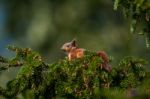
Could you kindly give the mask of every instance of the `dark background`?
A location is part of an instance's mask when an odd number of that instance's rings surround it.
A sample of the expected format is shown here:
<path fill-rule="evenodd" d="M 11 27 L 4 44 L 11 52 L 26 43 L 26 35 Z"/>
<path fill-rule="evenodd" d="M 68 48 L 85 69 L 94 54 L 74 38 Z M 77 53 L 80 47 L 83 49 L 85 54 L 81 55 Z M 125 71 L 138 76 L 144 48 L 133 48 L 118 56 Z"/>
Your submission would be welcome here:
<path fill-rule="evenodd" d="M 76 38 L 80 47 L 93 51 L 104 50 L 111 56 L 113 57 L 112 65 L 115 66 L 119 61 L 119 60 L 125 56 L 133 56 L 148 59 L 146 60 L 150 61 L 150 56 L 149 54 L 150 50 L 147 49 L 145 45 L 145 38 L 136 34 L 132 34 L 129 32 L 130 28 L 130 18 L 123 17 L 123 13 L 119 11 L 113 11 L 113 0 L 1 0 L 0 3 L 0 55 L 8 57 L 15 55 L 6 49 L 6 46 L 11 44 L 20 47 L 29 47 L 39 52 L 44 58 L 45 62 L 51 63 L 56 61 L 65 57 L 65 54 L 59 48 L 66 42 Z M 13 78 L 16 74 L 19 68 L 17 69 L 12 68 L 0 75 L 0 84 L 3 85 L 9 80 Z"/>

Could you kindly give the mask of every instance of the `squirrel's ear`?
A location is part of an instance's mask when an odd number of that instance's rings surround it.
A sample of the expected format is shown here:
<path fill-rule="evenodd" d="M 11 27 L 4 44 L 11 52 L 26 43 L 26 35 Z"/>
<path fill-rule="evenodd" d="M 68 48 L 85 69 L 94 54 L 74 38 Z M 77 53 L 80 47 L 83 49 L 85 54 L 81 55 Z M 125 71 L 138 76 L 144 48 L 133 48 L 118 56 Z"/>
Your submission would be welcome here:
<path fill-rule="evenodd" d="M 71 42 L 71 43 L 75 48 L 77 46 L 76 41 L 77 43 L 76 39 L 73 39 Z"/>

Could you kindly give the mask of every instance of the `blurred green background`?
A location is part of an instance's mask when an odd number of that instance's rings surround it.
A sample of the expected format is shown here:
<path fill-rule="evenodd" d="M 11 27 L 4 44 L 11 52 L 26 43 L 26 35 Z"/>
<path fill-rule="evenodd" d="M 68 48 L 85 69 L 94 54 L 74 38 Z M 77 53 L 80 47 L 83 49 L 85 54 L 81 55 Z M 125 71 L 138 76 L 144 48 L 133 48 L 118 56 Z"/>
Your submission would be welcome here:
<path fill-rule="evenodd" d="M 65 57 L 65 54 L 59 49 L 64 43 L 76 38 L 80 47 L 93 51 L 104 50 L 110 55 L 108 56 L 113 56 L 113 60 L 112 65 L 115 66 L 119 61 L 119 60 L 125 56 L 132 56 L 144 58 L 150 61 L 150 50 L 145 47 L 145 38 L 136 34 L 132 34 L 129 32 L 130 24 L 130 19 L 125 18 L 121 12 L 113 10 L 113 0 L 1 0 L 0 3 L 0 55 L 9 57 L 14 55 L 6 49 L 6 45 L 12 44 L 21 47 L 29 47 L 39 52 L 43 56 L 45 61 L 49 63 L 56 61 Z M 6 82 L 11 79 L 15 76 L 19 68 L 17 69 L 12 68 L 0 75 L 0 85 L 5 85 Z"/>

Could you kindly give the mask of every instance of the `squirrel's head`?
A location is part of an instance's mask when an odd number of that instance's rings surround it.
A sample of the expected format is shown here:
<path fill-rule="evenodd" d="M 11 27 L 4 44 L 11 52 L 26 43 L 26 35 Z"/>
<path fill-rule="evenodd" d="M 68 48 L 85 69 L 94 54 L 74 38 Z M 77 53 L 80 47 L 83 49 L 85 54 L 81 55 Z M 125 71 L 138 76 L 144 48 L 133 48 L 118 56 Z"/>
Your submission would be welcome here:
<path fill-rule="evenodd" d="M 70 42 L 68 42 L 64 44 L 61 48 L 61 50 L 65 51 L 66 52 L 70 52 L 70 50 L 77 47 L 76 40 L 77 39 L 74 39 Z"/>

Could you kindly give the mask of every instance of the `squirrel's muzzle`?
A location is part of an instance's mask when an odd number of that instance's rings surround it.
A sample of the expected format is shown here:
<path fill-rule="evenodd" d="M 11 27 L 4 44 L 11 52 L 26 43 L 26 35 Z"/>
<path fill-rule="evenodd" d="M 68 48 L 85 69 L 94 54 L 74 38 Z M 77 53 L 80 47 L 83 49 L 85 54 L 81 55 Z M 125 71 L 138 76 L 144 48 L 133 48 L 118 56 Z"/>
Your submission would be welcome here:
<path fill-rule="evenodd" d="M 65 51 L 67 50 L 63 47 L 61 47 L 62 52 L 63 51 Z"/>

